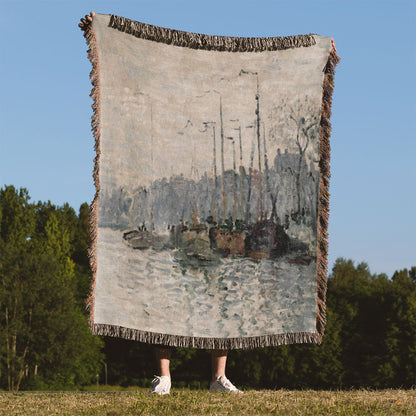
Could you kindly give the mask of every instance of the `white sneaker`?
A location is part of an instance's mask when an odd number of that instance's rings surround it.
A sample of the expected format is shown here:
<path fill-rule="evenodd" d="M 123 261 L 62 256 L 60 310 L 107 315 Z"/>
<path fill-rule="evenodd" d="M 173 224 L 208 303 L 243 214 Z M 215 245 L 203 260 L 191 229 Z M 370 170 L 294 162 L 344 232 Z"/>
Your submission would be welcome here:
<path fill-rule="evenodd" d="M 210 387 L 210 392 L 226 392 L 239 393 L 243 393 L 242 391 L 238 389 L 227 379 L 225 375 L 221 376 L 220 376 L 213 382 L 211 382 Z"/>
<path fill-rule="evenodd" d="M 154 380 L 152 381 L 153 385 L 151 394 L 156 394 L 163 395 L 170 394 L 171 382 L 171 381 L 170 377 L 166 376 L 155 376 Z"/>

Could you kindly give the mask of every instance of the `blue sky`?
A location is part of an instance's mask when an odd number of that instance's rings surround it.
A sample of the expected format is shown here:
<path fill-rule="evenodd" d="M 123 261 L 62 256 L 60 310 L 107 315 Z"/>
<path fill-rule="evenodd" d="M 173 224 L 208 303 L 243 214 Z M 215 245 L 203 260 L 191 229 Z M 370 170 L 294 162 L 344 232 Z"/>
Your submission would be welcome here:
<path fill-rule="evenodd" d="M 334 38 L 341 60 L 336 73 L 335 91 L 333 97 L 331 179 L 331 207 L 329 233 L 329 263 L 330 269 L 338 256 L 367 262 L 372 272 L 392 274 L 395 270 L 416 265 L 416 83 L 415 79 L 416 49 L 414 39 L 416 4 L 415 0 L 309 0 L 287 1 L 274 0 L 213 0 L 209 1 L 187 0 L 82 1 L 40 0 L 0 0 L 0 186 L 9 185 L 28 188 L 33 200 L 49 201 L 58 205 L 67 202 L 76 209 L 84 202 L 90 203 L 94 194 L 92 175 L 94 151 L 90 128 L 91 106 L 89 77 L 90 65 L 87 59 L 85 41 L 77 25 L 81 17 L 90 11 L 119 15 L 151 24 L 183 30 L 210 34 L 240 36 L 277 36 L 314 33 Z"/>

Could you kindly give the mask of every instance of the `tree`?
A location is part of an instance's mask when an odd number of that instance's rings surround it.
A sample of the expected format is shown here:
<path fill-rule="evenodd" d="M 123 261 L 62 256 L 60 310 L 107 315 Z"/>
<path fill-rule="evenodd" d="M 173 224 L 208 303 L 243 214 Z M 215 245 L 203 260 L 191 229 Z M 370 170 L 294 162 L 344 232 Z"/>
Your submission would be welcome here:
<path fill-rule="evenodd" d="M 33 277 L 28 271 L 31 267 L 33 259 L 29 252 L 32 245 L 31 239 L 35 228 L 35 219 L 33 206 L 29 202 L 29 196 L 26 190 L 22 189 L 18 192 L 10 186 L 0 190 L 0 250 L 1 254 L 0 267 L 0 322 L 3 329 L 0 335 L 0 343 L 1 365 L 6 371 L 1 372 L 7 374 L 7 386 L 10 391 L 18 390 L 25 372 L 25 367 L 30 349 L 31 334 L 34 300 L 30 293 L 26 291 L 26 283 Z"/>
<path fill-rule="evenodd" d="M 412 267 L 410 270 L 406 269 L 401 270 L 394 273 L 391 286 L 393 300 L 389 322 L 389 328 L 385 342 L 387 346 L 389 354 L 389 358 L 386 362 L 386 370 L 390 370 L 392 383 L 397 386 L 410 386 L 415 385 L 416 381 L 416 267 Z"/>
<path fill-rule="evenodd" d="M 416 293 L 415 282 L 410 276 L 407 270 L 395 273 L 391 280 L 384 274 L 372 275 L 365 263 L 360 263 L 355 267 L 351 260 L 337 259 L 333 271 L 333 276 L 329 281 L 328 292 L 332 301 L 332 306 L 341 319 L 341 329 L 342 337 L 341 350 L 344 373 L 341 382 L 345 386 L 386 388 L 390 387 L 411 386 L 415 380 L 416 358 Z"/>
<path fill-rule="evenodd" d="M 91 243 L 89 221 L 89 204 L 83 203 L 80 207 L 78 216 L 75 227 L 74 237 L 71 243 L 72 249 L 71 258 L 75 264 L 75 272 L 77 284 L 77 292 L 76 297 L 79 302 L 80 307 L 87 313 L 85 306 L 87 298 L 90 292 L 90 287 L 92 272 L 90 266 L 88 251 Z"/>
<path fill-rule="evenodd" d="M 2 255 L 0 262 L 0 324 L 2 328 L 0 339 L 0 355 L 1 375 L 5 374 L 8 380 L 0 379 L 0 383 L 12 391 L 16 391 L 23 385 L 61 388 L 92 382 L 102 362 L 101 341 L 98 337 L 93 337 L 89 332 L 85 315 L 76 300 L 77 288 L 75 265 L 71 257 L 72 249 L 71 242 L 74 238 L 74 224 L 78 223 L 75 213 L 68 205 L 58 208 L 49 203 L 30 204 L 27 190 L 22 189 L 18 191 L 10 186 L 0 190 L 0 247 Z"/>

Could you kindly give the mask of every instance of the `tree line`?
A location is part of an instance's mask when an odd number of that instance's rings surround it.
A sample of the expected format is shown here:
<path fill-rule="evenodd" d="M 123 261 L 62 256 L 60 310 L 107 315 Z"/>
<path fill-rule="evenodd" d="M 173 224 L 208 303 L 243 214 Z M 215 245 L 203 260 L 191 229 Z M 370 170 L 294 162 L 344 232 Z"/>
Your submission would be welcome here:
<path fill-rule="evenodd" d="M 0 389 L 15 391 L 22 389 L 76 389 L 98 382 L 102 384 L 150 386 L 150 381 L 156 370 L 153 346 L 125 340 L 91 335 L 87 322 L 86 299 L 89 292 L 91 275 L 87 250 L 89 243 L 89 206 L 83 203 L 77 213 L 67 204 L 59 207 L 47 202 L 31 202 L 28 190 L 6 186 L 0 189 Z M 338 258 L 328 279 L 326 331 L 321 345 L 300 344 L 249 350 L 230 350 L 227 366 L 228 376 L 239 386 L 250 388 L 366 388 L 410 387 L 416 385 L 416 267 L 396 271 L 391 278 L 384 274 L 372 274 L 365 262 L 355 265 L 354 261 Z M 178 386 L 207 387 L 210 376 L 210 351 L 178 348 L 174 351 L 171 366 L 174 382 Z"/>

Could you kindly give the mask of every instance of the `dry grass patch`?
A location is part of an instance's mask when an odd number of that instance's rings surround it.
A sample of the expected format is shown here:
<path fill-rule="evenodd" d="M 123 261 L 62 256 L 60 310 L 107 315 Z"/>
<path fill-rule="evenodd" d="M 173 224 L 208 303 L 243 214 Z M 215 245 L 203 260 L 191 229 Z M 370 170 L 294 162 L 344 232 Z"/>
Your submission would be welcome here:
<path fill-rule="evenodd" d="M 24 392 L 16 394 L 0 393 L 0 415 L 34 415 L 38 416 L 63 415 L 101 415 L 105 416 L 156 415 L 295 415 L 303 416 L 312 415 L 339 415 L 343 416 L 378 415 L 390 416 L 395 415 L 416 415 L 416 390 L 391 390 L 369 391 L 365 390 L 343 391 L 315 391 L 311 390 L 299 391 L 280 390 L 276 391 L 246 391 L 243 395 L 223 394 L 211 394 L 206 390 L 195 391 L 183 390 L 175 391 L 169 396 L 154 396 L 143 390 L 134 391 L 100 392 Z"/>

